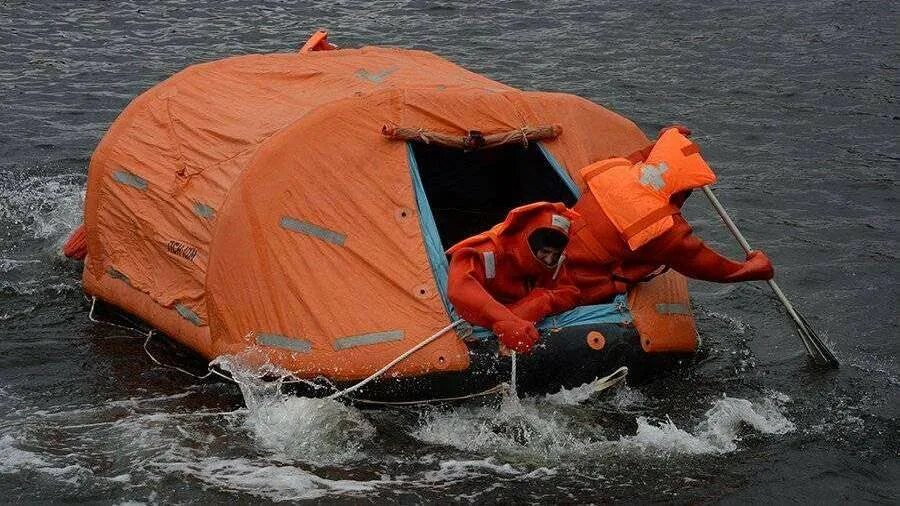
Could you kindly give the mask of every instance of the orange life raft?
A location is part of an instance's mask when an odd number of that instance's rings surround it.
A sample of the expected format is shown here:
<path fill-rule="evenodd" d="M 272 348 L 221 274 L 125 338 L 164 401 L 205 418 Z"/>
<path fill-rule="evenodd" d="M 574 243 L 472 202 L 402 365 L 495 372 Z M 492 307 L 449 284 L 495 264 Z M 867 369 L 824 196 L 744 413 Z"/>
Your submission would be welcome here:
<path fill-rule="evenodd" d="M 584 183 L 578 170 L 596 161 L 629 154 L 650 142 L 632 122 L 584 99 L 567 94 L 521 91 L 466 70 L 429 52 L 377 47 L 335 50 L 320 32 L 298 53 L 245 55 L 191 66 L 138 96 L 111 126 L 91 158 L 85 207 L 87 250 L 83 278 L 85 293 L 137 316 L 208 359 L 225 354 L 239 354 L 277 364 L 301 377 L 348 381 L 365 377 L 456 318 L 446 295 L 446 246 L 498 223 L 514 206 L 541 200 L 574 203 Z M 547 389 L 588 380 L 624 363 L 647 360 L 663 352 L 693 352 L 697 343 L 684 277 L 669 273 L 608 304 L 577 309 L 543 321 L 544 345 L 523 362 L 526 377 L 530 360 Z M 496 344 L 485 330 L 460 326 L 389 370 L 387 378 L 463 376 L 496 368 Z M 611 344 L 620 341 L 630 346 L 626 352 Z"/>

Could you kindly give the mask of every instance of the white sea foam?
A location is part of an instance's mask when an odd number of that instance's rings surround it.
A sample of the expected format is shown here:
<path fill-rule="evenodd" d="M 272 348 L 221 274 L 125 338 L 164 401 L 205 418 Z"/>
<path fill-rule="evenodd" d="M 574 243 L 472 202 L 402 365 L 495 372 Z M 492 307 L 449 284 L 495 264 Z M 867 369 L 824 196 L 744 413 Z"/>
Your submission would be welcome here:
<path fill-rule="evenodd" d="M 520 402 L 513 398 L 507 398 L 499 405 L 473 406 L 457 406 L 447 410 L 437 409 L 423 416 L 423 423 L 412 433 L 416 438 L 429 443 L 452 446 L 463 450 L 477 452 L 505 453 L 518 457 L 555 460 L 595 452 L 603 443 L 590 434 L 581 434 L 573 428 L 571 419 L 546 404 L 541 404 L 527 398 Z"/>
<path fill-rule="evenodd" d="M 68 174 L 54 176 L 32 177 L 21 180 L 17 174 L 10 172 L 0 172 L 0 222 L 18 224 L 23 232 L 36 239 L 54 239 L 54 243 L 61 243 L 70 231 L 81 223 L 84 197 L 84 179 L 82 175 Z"/>
<path fill-rule="evenodd" d="M 17 447 L 15 438 L 10 435 L 2 435 L 0 439 L 0 473 L 14 473 L 26 468 L 43 468 L 48 467 L 51 465 L 34 453 Z"/>
<path fill-rule="evenodd" d="M 55 463 L 42 457 L 36 453 L 20 448 L 17 440 L 10 434 L 0 435 L 0 474 L 13 474 L 28 470 L 40 473 L 51 477 L 59 482 L 76 485 L 81 481 L 92 476 L 92 472 L 78 464 L 66 463 Z M 67 458 L 63 460 L 71 460 Z"/>
<path fill-rule="evenodd" d="M 352 480 L 333 480 L 320 477 L 295 466 L 270 462 L 263 462 L 242 458 L 231 459 L 219 458 L 204 458 L 187 461 L 158 464 L 163 471 L 193 477 L 218 489 L 249 493 L 256 496 L 277 500 L 295 500 L 314 499 L 329 495 L 343 495 L 358 496 L 373 490 L 380 481 L 367 482 Z"/>
<path fill-rule="evenodd" d="M 746 324 L 740 320 L 736 318 L 729 315 L 713 311 L 706 311 L 706 314 L 712 317 L 720 320 L 730 324 L 739 335 L 742 335 L 746 333 Z"/>
<path fill-rule="evenodd" d="M 11 272 L 15 270 L 24 265 L 37 264 L 41 263 L 41 261 L 36 259 L 22 259 L 4 258 L 0 258 L 0 273 L 6 273 Z"/>
<path fill-rule="evenodd" d="M 577 405 L 587 400 L 597 393 L 597 389 L 601 382 L 599 377 L 593 381 L 570 389 L 561 388 L 558 392 L 552 394 L 548 394 L 543 397 L 543 401 L 551 404 L 572 406 Z"/>
<path fill-rule="evenodd" d="M 375 435 L 375 429 L 359 411 L 336 400 L 300 397 L 282 393 L 282 380 L 266 381 L 260 379 L 263 375 L 286 377 L 287 373 L 280 371 L 269 365 L 259 368 L 248 368 L 236 357 L 219 358 L 218 365 L 231 373 L 238 382 L 248 410 L 246 424 L 263 446 L 277 453 L 311 462 L 324 463 L 344 462 L 355 457 L 364 443 Z"/>
<path fill-rule="evenodd" d="M 552 404 L 543 404 L 537 399 L 524 399 L 517 409 L 514 404 L 505 403 L 499 407 L 493 406 L 470 407 L 458 406 L 447 411 L 437 410 L 425 415 L 420 426 L 413 434 L 420 440 L 431 443 L 451 446 L 465 451 L 500 453 L 536 458 L 540 460 L 558 460 L 585 455 L 601 455 L 615 452 L 697 454 L 726 453 L 738 449 L 742 429 L 746 427 L 762 434 L 783 434 L 795 430 L 795 426 L 780 412 L 779 405 L 784 399 L 772 396 L 755 403 L 748 400 L 724 396 L 717 399 L 692 431 L 679 428 L 670 420 L 654 423 L 644 416 L 637 417 L 637 430 L 635 435 L 621 437 L 617 440 L 607 440 L 603 435 L 603 426 L 585 427 L 577 424 L 562 411 L 554 409 Z M 577 394 L 571 394 L 567 399 L 578 398 Z"/>
<path fill-rule="evenodd" d="M 554 393 L 544 395 L 540 400 L 546 403 L 563 406 L 576 406 L 596 396 L 601 396 L 605 399 L 614 399 L 623 404 L 633 403 L 638 401 L 640 394 L 635 391 L 631 391 L 624 382 L 615 385 L 610 389 L 598 390 L 603 384 L 602 378 L 597 378 L 592 381 L 569 389 L 563 388 Z"/>
<path fill-rule="evenodd" d="M 641 450 L 662 451 L 668 453 L 703 454 L 732 452 L 738 448 L 737 443 L 741 440 L 740 429 L 746 425 L 762 434 L 783 434 L 795 430 L 795 426 L 781 413 L 775 400 L 770 398 L 758 403 L 743 399 L 724 396 L 716 400 L 693 432 L 678 428 L 670 419 L 653 425 L 646 417 L 637 417 L 638 428 L 636 435 L 620 438 L 623 447 Z"/>

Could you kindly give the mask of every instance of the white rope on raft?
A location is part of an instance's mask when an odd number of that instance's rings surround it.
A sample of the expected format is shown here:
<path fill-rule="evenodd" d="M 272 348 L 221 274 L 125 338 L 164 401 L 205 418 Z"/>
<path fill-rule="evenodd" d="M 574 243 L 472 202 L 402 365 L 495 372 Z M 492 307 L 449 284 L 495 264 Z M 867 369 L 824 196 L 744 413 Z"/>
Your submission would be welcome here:
<path fill-rule="evenodd" d="M 464 321 L 461 319 L 457 319 L 432 335 L 400 355 L 377 371 L 368 377 L 356 384 L 343 390 L 333 393 L 326 398 L 331 399 L 335 399 L 358 390 L 370 382 L 386 373 L 392 367 L 420 349 L 424 347 L 443 335 Z"/>

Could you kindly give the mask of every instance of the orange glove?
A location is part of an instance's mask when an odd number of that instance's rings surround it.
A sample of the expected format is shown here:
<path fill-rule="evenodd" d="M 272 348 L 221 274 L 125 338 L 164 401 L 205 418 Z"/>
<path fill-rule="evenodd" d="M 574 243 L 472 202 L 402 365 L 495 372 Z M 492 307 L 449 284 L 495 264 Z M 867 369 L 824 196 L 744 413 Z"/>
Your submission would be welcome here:
<path fill-rule="evenodd" d="M 533 324 L 524 320 L 503 320 L 494 324 L 492 329 L 504 347 L 520 353 L 528 353 L 539 338 L 537 330 Z"/>
<path fill-rule="evenodd" d="M 580 291 L 574 286 L 565 286 L 551 290 L 538 288 L 532 290 L 526 297 L 508 307 L 516 316 L 530 322 L 537 322 L 550 315 L 559 313 L 573 308 L 578 305 L 580 298 Z"/>
<path fill-rule="evenodd" d="M 768 256 L 762 251 L 752 251 L 746 255 L 746 261 L 738 272 L 732 274 L 732 277 L 737 277 L 744 281 L 753 280 L 771 280 L 774 276 L 774 268 Z"/>

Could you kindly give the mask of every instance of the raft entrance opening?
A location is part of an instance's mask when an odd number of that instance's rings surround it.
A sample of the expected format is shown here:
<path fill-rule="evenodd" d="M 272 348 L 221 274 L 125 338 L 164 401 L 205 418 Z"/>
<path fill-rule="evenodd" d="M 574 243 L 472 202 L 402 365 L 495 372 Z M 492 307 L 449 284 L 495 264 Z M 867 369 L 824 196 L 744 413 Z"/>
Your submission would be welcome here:
<path fill-rule="evenodd" d="M 407 155 L 421 229 L 433 276 L 444 306 L 451 320 L 460 318 L 447 297 L 449 263 L 444 251 L 460 240 L 484 231 L 503 220 L 509 210 L 521 205 L 539 201 L 562 202 L 572 207 L 579 196 L 578 188 L 566 171 L 539 142 L 530 143 L 527 147 L 517 144 L 466 152 L 460 149 L 412 142 L 407 142 Z M 630 318 L 623 297 L 619 296 L 613 303 L 578 307 L 539 323 L 539 329 L 571 325 L 629 322 Z M 489 330 L 475 327 L 472 336 L 489 340 L 493 336 Z"/>
<path fill-rule="evenodd" d="M 509 144 L 496 147 L 470 151 L 435 144 L 409 143 L 421 180 L 421 185 L 430 208 L 443 250 L 468 237 L 485 231 L 504 220 L 508 212 L 515 207 L 539 201 L 562 202 L 571 208 L 577 199 L 570 179 L 549 160 L 546 152 L 539 143 L 533 142 L 526 147 L 520 144 Z"/>

